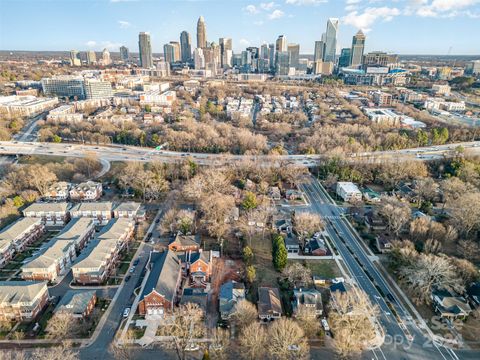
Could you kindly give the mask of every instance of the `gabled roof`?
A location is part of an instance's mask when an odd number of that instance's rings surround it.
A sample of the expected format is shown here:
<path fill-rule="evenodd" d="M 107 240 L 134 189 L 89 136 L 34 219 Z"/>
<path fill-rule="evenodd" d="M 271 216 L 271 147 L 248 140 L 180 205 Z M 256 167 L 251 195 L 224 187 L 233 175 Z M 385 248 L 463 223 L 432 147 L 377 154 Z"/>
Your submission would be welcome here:
<path fill-rule="evenodd" d="M 120 211 L 133 212 L 137 212 L 140 208 L 141 204 L 136 202 L 124 202 L 114 205 L 113 211 Z"/>
<path fill-rule="evenodd" d="M 46 287 L 46 282 L 22 281 L 0 281 L 0 303 L 7 303 L 11 305 L 15 305 L 24 302 L 29 302 L 33 301 L 43 288 Z"/>
<path fill-rule="evenodd" d="M 83 314 L 86 310 L 88 305 L 92 298 L 96 294 L 96 290 L 68 290 L 59 302 L 53 313 L 62 312 L 73 314 Z"/>
<path fill-rule="evenodd" d="M 190 263 L 192 264 L 199 260 L 201 260 L 207 264 L 211 263 L 210 262 L 211 256 L 211 251 L 197 251 L 199 252 L 192 253 L 190 259 Z"/>
<path fill-rule="evenodd" d="M 181 265 L 180 261 L 174 252 L 168 250 L 161 253 L 157 252 L 151 252 L 149 262 L 151 269 L 140 299 L 142 300 L 147 295 L 154 291 L 165 298 L 167 301 L 173 302 L 177 289 L 177 282 L 181 269 Z"/>
<path fill-rule="evenodd" d="M 196 236 L 190 235 L 184 235 L 180 233 L 178 233 L 175 238 L 171 241 L 169 245 L 176 243 L 183 247 L 192 246 L 199 246 L 199 242 Z"/>
<path fill-rule="evenodd" d="M 21 218 L 8 226 L 0 230 L 0 241 L 4 240 L 9 241 L 13 241 L 20 236 L 32 226 L 41 224 L 41 220 L 36 218 Z"/>
<path fill-rule="evenodd" d="M 95 211 L 111 211 L 112 209 L 112 203 L 110 202 L 87 202 L 83 203 L 79 203 L 72 207 L 71 212 L 76 212 Z"/>
<path fill-rule="evenodd" d="M 30 212 L 67 212 L 67 211 L 69 204 L 66 202 L 52 202 L 48 203 L 34 203 L 29 206 L 23 210 L 23 214 Z"/>
<path fill-rule="evenodd" d="M 84 233 L 90 229 L 93 225 L 93 220 L 90 218 L 74 218 L 67 224 L 59 234 L 55 236 L 56 239 L 63 240 L 73 240 L 75 241 L 79 238 L 83 237 Z"/>
<path fill-rule="evenodd" d="M 258 290 L 259 299 L 258 302 L 258 311 L 260 315 L 267 314 L 271 312 L 276 312 L 280 314 L 282 313 L 282 308 L 280 294 L 278 288 L 260 287 Z"/>
<path fill-rule="evenodd" d="M 102 229 L 96 237 L 100 240 L 109 239 L 113 239 L 117 240 L 125 235 L 126 230 L 132 227 L 134 223 L 132 219 L 122 218 L 116 218 L 110 220 Z"/>

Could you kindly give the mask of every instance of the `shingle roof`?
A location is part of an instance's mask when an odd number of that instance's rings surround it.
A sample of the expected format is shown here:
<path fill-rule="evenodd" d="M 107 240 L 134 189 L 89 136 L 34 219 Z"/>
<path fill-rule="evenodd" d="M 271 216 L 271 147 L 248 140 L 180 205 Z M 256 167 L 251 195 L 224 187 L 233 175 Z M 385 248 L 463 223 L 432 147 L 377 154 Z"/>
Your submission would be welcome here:
<path fill-rule="evenodd" d="M 140 203 L 132 202 L 123 202 L 116 205 L 114 205 L 114 211 L 120 211 L 137 212 L 140 208 L 141 204 Z"/>
<path fill-rule="evenodd" d="M 53 313 L 64 312 L 72 314 L 82 314 L 85 312 L 90 301 L 97 291 L 94 290 L 68 290 L 58 303 Z"/>
<path fill-rule="evenodd" d="M 153 291 L 155 291 L 166 299 L 172 302 L 175 296 L 178 277 L 181 270 L 181 264 L 178 258 L 174 252 L 168 250 L 162 253 L 156 252 L 151 252 L 150 259 L 151 270 L 141 296 L 142 299 Z"/>
<path fill-rule="evenodd" d="M 71 212 L 77 212 L 96 211 L 112 211 L 112 203 L 110 202 L 86 202 L 84 203 L 79 203 L 72 207 Z"/>
<path fill-rule="evenodd" d="M 258 302 L 258 310 L 259 314 L 264 315 L 262 314 L 267 314 L 273 311 L 282 314 L 282 308 L 279 290 L 278 288 L 260 287 L 258 290 L 259 299 Z"/>
<path fill-rule="evenodd" d="M 231 311 L 238 301 L 245 298 L 245 287 L 243 283 L 236 282 L 232 280 L 225 283 L 221 286 L 219 296 L 220 306 L 219 304 L 219 309 L 221 313 L 228 313 Z"/>
<path fill-rule="evenodd" d="M 68 240 L 77 241 L 77 239 L 83 236 L 86 231 L 93 225 L 93 220 L 90 218 L 74 218 L 67 224 L 59 234 L 54 237 L 62 240 Z"/>
<path fill-rule="evenodd" d="M 6 302 L 12 305 L 17 304 L 23 302 L 31 302 L 39 293 L 46 286 L 46 282 L 22 281 L 0 281 L 0 303 Z"/>
<path fill-rule="evenodd" d="M 25 209 L 23 211 L 24 214 L 30 212 L 61 212 L 66 213 L 69 205 L 67 202 L 52 202 L 50 203 L 34 203 L 29 206 Z"/>
<path fill-rule="evenodd" d="M 127 228 L 133 227 L 133 220 L 125 218 L 117 218 L 115 219 L 111 219 L 108 224 L 104 226 L 100 232 L 96 237 L 101 240 L 106 239 L 115 239 L 117 240 L 124 235 Z"/>
<path fill-rule="evenodd" d="M 207 264 L 209 264 L 211 255 L 211 251 L 200 251 L 192 253 L 191 254 L 190 259 L 190 263 L 192 264 L 197 261 L 200 260 L 204 261 Z"/>
<path fill-rule="evenodd" d="M 175 243 L 179 243 L 181 247 L 182 246 L 199 246 L 199 242 L 198 242 L 196 237 L 192 235 L 186 236 L 188 235 L 178 234 L 177 234 L 170 244 Z"/>

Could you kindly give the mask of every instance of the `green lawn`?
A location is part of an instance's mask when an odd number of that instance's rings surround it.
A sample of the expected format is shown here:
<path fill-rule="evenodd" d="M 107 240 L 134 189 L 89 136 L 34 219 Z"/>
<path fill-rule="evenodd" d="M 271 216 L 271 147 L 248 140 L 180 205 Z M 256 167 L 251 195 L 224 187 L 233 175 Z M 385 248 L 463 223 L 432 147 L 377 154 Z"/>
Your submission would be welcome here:
<path fill-rule="evenodd" d="M 253 263 L 256 270 L 257 282 L 259 286 L 266 285 L 273 286 L 277 286 L 277 278 L 280 274 L 274 269 L 272 261 L 272 245 L 271 240 L 269 235 L 266 235 L 264 239 L 260 237 L 252 239 L 252 247 L 254 255 L 254 261 Z"/>
<path fill-rule="evenodd" d="M 121 275 L 125 274 L 128 270 L 129 266 L 129 262 L 122 262 L 118 269 L 118 274 Z"/>
<path fill-rule="evenodd" d="M 341 275 L 340 270 L 334 260 L 289 260 L 290 263 L 296 261 L 300 262 L 311 270 L 312 275 L 330 278 L 340 277 Z"/>

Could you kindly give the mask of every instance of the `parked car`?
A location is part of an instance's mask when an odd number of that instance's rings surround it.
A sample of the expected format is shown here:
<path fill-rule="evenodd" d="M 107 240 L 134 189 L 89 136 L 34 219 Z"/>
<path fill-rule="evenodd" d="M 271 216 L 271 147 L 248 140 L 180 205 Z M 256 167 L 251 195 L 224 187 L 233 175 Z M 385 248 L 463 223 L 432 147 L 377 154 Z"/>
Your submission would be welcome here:
<path fill-rule="evenodd" d="M 123 317 L 126 318 L 128 317 L 130 312 L 130 308 L 128 307 L 126 308 L 125 308 L 123 313 Z"/>
<path fill-rule="evenodd" d="M 133 263 L 134 266 L 137 266 L 139 263 L 139 259 L 136 259 Z"/>
<path fill-rule="evenodd" d="M 135 266 L 132 266 L 132 267 L 129 272 L 132 273 L 135 271 Z"/>

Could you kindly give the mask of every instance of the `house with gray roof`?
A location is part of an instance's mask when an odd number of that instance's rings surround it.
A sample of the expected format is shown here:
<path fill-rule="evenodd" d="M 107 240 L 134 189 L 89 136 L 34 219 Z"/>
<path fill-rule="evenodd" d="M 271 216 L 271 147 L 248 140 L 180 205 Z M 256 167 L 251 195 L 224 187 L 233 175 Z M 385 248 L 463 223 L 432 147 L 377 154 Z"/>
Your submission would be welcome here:
<path fill-rule="evenodd" d="M 128 218 L 133 220 L 138 221 L 144 220 L 145 216 L 145 211 L 140 210 L 142 204 L 135 202 L 124 202 L 113 205 L 113 214 L 115 218 Z"/>
<path fill-rule="evenodd" d="M 139 313 L 147 317 L 153 317 L 158 316 L 163 317 L 165 314 L 173 312 L 173 308 L 179 296 L 181 281 L 181 262 L 173 251 L 168 250 L 163 252 L 151 252 L 148 265 L 150 269 L 150 272 L 141 295 L 138 305 Z"/>
<path fill-rule="evenodd" d="M 301 313 L 305 314 L 308 316 L 315 317 L 323 315 L 323 306 L 321 293 L 316 289 L 305 289 L 301 288 L 299 289 L 294 289 L 294 301 L 292 301 L 293 314 L 296 316 Z"/>
<path fill-rule="evenodd" d="M 443 318 L 452 319 L 466 319 L 470 314 L 473 311 L 470 305 L 465 298 L 459 295 L 453 294 L 448 291 L 442 290 L 433 290 L 431 296 L 435 311 Z"/>
<path fill-rule="evenodd" d="M 261 320 L 267 321 L 271 320 L 278 319 L 282 316 L 282 305 L 281 300 L 280 293 L 278 288 L 266 287 L 258 287 L 258 313 Z"/>
<path fill-rule="evenodd" d="M 82 319 L 89 316 L 94 309 L 97 298 L 95 290 L 68 290 L 62 297 L 57 305 L 54 310 L 54 314 L 63 313 L 69 314 L 75 318 L 79 318 Z"/>
<path fill-rule="evenodd" d="M 228 320 L 234 309 L 236 304 L 241 300 L 245 299 L 245 284 L 231 280 L 222 285 L 220 289 L 219 298 L 219 309 L 222 320 Z"/>
<path fill-rule="evenodd" d="M 49 294 L 46 282 L 20 281 L 0 281 L 0 321 L 10 321 L 15 320 L 19 321 L 35 319 L 39 313 L 43 310 L 48 303 L 49 299 Z"/>
<path fill-rule="evenodd" d="M 96 225 L 104 225 L 108 223 L 112 217 L 112 212 L 113 206 L 111 202 L 87 202 L 85 203 L 79 203 L 73 206 L 70 211 L 72 218 L 83 217 L 92 218 L 95 222 Z"/>

